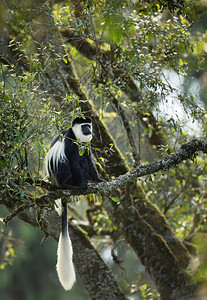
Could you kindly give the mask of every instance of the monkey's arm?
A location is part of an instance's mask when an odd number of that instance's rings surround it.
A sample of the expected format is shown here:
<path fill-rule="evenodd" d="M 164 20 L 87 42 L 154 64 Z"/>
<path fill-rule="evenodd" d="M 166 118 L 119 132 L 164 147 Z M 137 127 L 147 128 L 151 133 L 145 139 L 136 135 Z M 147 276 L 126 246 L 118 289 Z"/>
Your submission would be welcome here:
<path fill-rule="evenodd" d="M 63 189 L 71 188 L 73 181 L 72 174 L 69 162 L 68 160 L 63 161 L 63 160 L 59 162 L 59 167 L 57 175 L 57 182 L 59 186 Z"/>
<path fill-rule="evenodd" d="M 71 169 L 72 177 L 73 178 L 72 182 L 73 187 L 77 187 L 83 189 L 87 188 L 88 180 L 86 172 L 86 164 L 82 160 L 78 154 L 77 152 L 70 157 L 70 161 L 69 161 Z"/>

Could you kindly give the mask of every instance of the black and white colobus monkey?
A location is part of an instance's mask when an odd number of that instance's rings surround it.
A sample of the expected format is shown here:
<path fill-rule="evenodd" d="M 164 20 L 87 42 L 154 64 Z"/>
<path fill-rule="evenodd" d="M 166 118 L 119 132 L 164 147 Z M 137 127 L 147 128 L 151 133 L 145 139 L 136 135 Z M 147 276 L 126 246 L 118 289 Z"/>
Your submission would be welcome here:
<path fill-rule="evenodd" d="M 83 117 L 78 117 L 73 120 L 71 129 L 70 127 L 68 131 L 63 131 L 63 137 L 58 137 L 52 142 L 46 157 L 46 165 L 48 174 L 52 182 L 63 189 L 78 188 L 87 188 L 88 181 L 101 182 L 104 181 L 99 178 L 95 165 L 94 165 L 90 151 L 86 149 L 83 155 L 79 155 L 78 143 L 83 143 L 90 142 L 92 138 L 92 125 L 90 117 L 81 118 Z M 62 216 L 62 230 L 59 239 L 57 255 L 57 264 L 56 266 L 59 279 L 65 290 L 71 289 L 75 281 L 75 273 L 72 259 L 73 251 L 71 242 L 68 231 L 67 204 L 62 202 L 61 214 Z"/>

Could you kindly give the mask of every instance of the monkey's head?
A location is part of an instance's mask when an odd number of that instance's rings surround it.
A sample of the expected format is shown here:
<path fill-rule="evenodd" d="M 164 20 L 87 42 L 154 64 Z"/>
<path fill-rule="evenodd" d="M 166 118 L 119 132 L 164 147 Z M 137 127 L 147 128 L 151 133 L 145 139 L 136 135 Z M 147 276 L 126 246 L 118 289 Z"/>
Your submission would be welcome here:
<path fill-rule="evenodd" d="M 83 118 L 84 117 L 78 117 L 74 119 L 72 123 L 72 129 L 75 136 L 77 140 L 83 143 L 86 142 L 90 142 L 92 138 L 92 122 L 91 118 L 87 117 Z"/>

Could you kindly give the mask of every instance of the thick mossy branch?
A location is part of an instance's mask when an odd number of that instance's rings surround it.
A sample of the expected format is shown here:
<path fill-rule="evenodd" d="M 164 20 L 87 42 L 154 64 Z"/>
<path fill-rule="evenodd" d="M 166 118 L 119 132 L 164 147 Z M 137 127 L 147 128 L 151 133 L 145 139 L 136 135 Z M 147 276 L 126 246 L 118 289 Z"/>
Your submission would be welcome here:
<path fill-rule="evenodd" d="M 160 234 L 156 233 L 153 227 L 141 216 L 139 211 L 133 207 L 127 209 L 131 204 L 131 200 L 129 194 L 130 190 L 127 191 L 128 196 L 129 197 L 125 196 L 122 202 L 124 209 L 120 218 L 124 225 L 124 229 L 125 233 L 124 235 L 129 243 L 133 248 L 148 272 L 156 283 L 162 299 L 168 299 L 168 295 L 173 292 L 174 286 L 175 280 L 179 288 L 184 288 L 186 275 L 182 269 L 177 258 L 172 251 L 164 239 Z"/>
<path fill-rule="evenodd" d="M 69 224 L 69 232 L 71 237 L 74 250 L 74 262 L 76 267 L 79 271 L 79 275 L 85 287 L 88 287 L 89 290 L 95 290 L 94 295 L 89 298 L 93 300 L 99 299 L 120 300 L 128 299 L 120 290 L 114 277 L 111 270 L 107 266 L 97 251 L 95 250 L 90 241 L 84 233 L 78 227 L 73 224 Z M 75 249 L 79 249 L 79 251 L 75 251 Z"/>

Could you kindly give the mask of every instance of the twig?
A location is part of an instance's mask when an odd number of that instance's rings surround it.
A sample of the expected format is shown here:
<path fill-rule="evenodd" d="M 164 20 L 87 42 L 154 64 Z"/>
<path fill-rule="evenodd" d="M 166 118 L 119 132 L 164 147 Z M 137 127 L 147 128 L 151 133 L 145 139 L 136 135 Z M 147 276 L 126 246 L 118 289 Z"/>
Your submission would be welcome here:
<path fill-rule="evenodd" d="M 8 221 L 9 222 L 23 211 L 26 209 L 27 209 L 32 206 L 32 203 L 25 203 L 21 205 L 12 211 L 12 213 L 4 218 L 3 221 L 5 224 L 6 227 L 8 225 Z"/>
<path fill-rule="evenodd" d="M 177 194 L 173 197 L 169 203 L 165 205 L 164 212 L 165 215 L 167 212 L 174 203 L 176 200 L 186 188 L 189 182 L 189 180 L 187 180 L 185 184 Z"/>
<path fill-rule="evenodd" d="M 136 145 L 133 136 L 131 128 L 127 118 L 124 111 L 121 106 L 118 100 L 114 97 L 113 99 L 113 103 L 115 106 L 120 116 L 125 129 L 127 134 L 129 144 L 131 147 L 133 158 L 136 166 L 140 164 L 140 157 L 138 153 L 137 152 Z"/>

